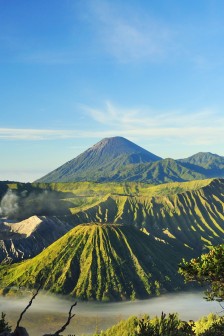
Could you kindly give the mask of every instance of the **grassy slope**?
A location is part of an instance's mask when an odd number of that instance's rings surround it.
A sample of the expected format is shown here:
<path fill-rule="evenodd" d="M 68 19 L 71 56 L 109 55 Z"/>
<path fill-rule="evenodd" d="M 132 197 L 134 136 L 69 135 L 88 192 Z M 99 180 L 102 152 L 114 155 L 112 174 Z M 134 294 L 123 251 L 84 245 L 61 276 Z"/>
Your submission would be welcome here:
<path fill-rule="evenodd" d="M 176 273 L 177 265 L 180 260 L 173 248 L 148 236 L 135 228 L 126 226 L 91 224 L 93 225 L 79 225 L 34 258 L 21 263 L 10 266 L 1 266 L 2 279 L 0 285 L 4 293 L 11 292 L 13 286 L 33 287 L 38 285 L 44 279 L 44 289 L 57 293 L 68 294 L 86 300 L 117 300 L 135 298 L 146 298 L 153 294 L 158 294 L 166 290 L 173 290 L 183 285 L 182 281 Z"/>
<path fill-rule="evenodd" d="M 130 183 L 101 183 L 85 182 L 63 183 L 53 183 L 13 184 L 9 186 L 21 192 L 28 188 L 31 190 L 49 190 L 59 194 L 63 201 L 71 207 L 68 209 L 73 215 L 73 222 L 77 224 L 97 221 L 95 222 L 129 224 L 148 230 L 153 235 L 168 242 L 173 245 L 179 244 L 183 245 L 185 244 L 201 252 L 203 245 L 217 244 L 223 242 L 224 232 L 224 217 L 223 213 L 224 205 L 224 180 L 212 179 L 179 183 L 181 182 L 169 183 L 156 186 L 134 182 Z"/>
<path fill-rule="evenodd" d="M 204 181 L 189 183 L 167 185 L 149 188 L 148 196 L 145 190 L 137 196 L 123 195 L 110 195 L 103 200 L 94 205 L 82 209 L 84 210 L 73 209 L 76 222 L 83 222 L 94 221 L 109 222 L 128 224 L 132 224 L 140 228 L 143 227 L 153 235 L 168 242 L 173 245 L 181 244 L 182 245 L 186 244 L 200 253 L 203 247 L 223 242 L 224 234 L 224 217 L 223 213 L 224 205 L 224 180 L 211 180 L 206 183 Z"/>
<path fill-rule="evenodd" d="M 183 192 L 185 191 L 199 189 L 210 184 L 214 179 L 208 179 L 206 180 L 199 180 L 187 182 L 175 182 L 158 185 L 155 185 L 137 182 L 117 182 L 102 183 L 92 182 L 69 182 L 65 183 L 61 182 L 55 183 L 32 183 L 33 188 L 47 189 L 67 193 L 72 193 L 76 196 L 87 196 L 96 194 L 97 195 L 105 195 L 109 193 L 119 194 L 134 195 L 167 195 L 179 192 Z"/>
<path fill-rule="evenodd" d="M 58 293 L 68 293 L 86 299 L 108 300 L 136 297 L 146 297 L 151 293 L 162 292 L 163 288 L 173 289 L 181 285 L 176 275 L 175 270 L 181 257 L 189 257 L 200 254 L 205 246 L 222 243 L 224 236 L 224 180 L 212 179 L 182 183 L 173 183 L 156 186 L 138 183 L 112 183 L 102 184 L 89 182 L 81 183 L 21 184 L 11 183 L 10 187 L 20 192 L 28 187 L 32 190 L 47 190 L 58 192 L 63 199 L 74 205 L 70 210 L 73 214 L 73 220 L 76 224 L 92 222 L 127 224 L 138 227 L 149 233 L 149 237 L 129 226 L 125 227 L 87 225 L 78 226 L 33 259 L 11 267 L 1 269 L 5 286 L 38 284 L 42 277 L 47 277 L 45 288 Z M 143 256 L 152 256 L 156 266 L 149 266 Z M 171 283 L 163 277 L 166 275 L 171 279 Z"/>
<path fill-rule="evenodd" d="M 70 208 L 68 209 L 73 215 L 73 222 L 79 224 L 93 221 L 111 223 L 130 224 L 138 227 L 147 229 L 150 233 L 172 244 L 185 244 L 193 248 L 198 248 L 199 253 L 204 245 L 217 244 L 223 242 L 224 230 L 224 217 L 223 213 L 224 205 L 224 180 L 211 179 L 179 183 L 179 182 L 163 184 L 156 186 L 134 182 L 130 183 L 100 183 L 86 182 L 64 183 L 52 183 L 48 184 L 44 183 L 24 184 L 12 184 L 13 188 L 22 191 L 28 188 L 35 190 L 48 190 L 59 193 L 60 197 L 69 204 Z"/>

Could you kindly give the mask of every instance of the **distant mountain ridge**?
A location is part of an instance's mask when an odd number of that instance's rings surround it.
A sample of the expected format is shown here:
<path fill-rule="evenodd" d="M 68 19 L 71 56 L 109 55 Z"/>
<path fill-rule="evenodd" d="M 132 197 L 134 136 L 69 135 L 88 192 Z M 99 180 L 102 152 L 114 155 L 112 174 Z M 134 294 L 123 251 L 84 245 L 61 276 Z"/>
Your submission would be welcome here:
<path fill-rule="evenodd" d="M 224 168 L 224 157 L 208 152 L 200 152 L 187 158 L 178 160 L 179 162 L 186 163 L 201 167 L 208 170 L 211 169 L 219 170 L 223 170 Z"/>
<path fill-rule="evenodd" d="M 224 157 L 220 157 L 219 155 L 208 152 L 200 152 L 196 154 L 184 159 L 179 159 L 179 161 L 186 162 L 198 165 L 200 165 L 203 167 L 207 164 L 215 161 L 217 162 L 221 162 L 223 158 Z"/>
<path fill-rule="evenodd" d="M 172 159 L 164 159 L 144 149 L 130 141 L 122 137 L 113 137 L 111 138 L 105 138 L 75 158 L 67 162 L 63 165 L 37 180 L 36 182 L 71 182 L 78 181 L 113 182 L 135 181 L 156 184 L 179 181 L 179 182 L 217 177 L 220 178 L 224 177 L 224 157 L 210 153 L 198 153 L 188 158 L 176 160 Z"/>

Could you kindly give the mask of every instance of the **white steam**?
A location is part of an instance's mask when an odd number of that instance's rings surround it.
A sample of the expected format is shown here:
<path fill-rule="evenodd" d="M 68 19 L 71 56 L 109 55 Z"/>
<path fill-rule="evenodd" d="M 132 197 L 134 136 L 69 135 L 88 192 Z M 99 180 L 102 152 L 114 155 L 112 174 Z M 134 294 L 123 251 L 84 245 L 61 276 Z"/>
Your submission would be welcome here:
<path fill-rule="evenodd" d="M 0 217 L 6 217 L 9 219 L 14 219 L 21 220 L 29 217 L 35 215 L 45 216 L 56 215 L 60 215 L 69 214 L 69 204 L 65 200 L 61 199 L 61 194 L 56 192 L 45 190 L 34 190 L 30 192 L 26 190 L 20 191 L 8 189 L 2 199 L 0 203 Z"/>
<path fill-rule="evenodd" d="M 0 204 L 0 216 L 9 217 L 13 216 L 14 214 L 18 212 L 19 208 L 19 203 L 18 205 L 19 198 L 10 188 L 3 197 Z"/>

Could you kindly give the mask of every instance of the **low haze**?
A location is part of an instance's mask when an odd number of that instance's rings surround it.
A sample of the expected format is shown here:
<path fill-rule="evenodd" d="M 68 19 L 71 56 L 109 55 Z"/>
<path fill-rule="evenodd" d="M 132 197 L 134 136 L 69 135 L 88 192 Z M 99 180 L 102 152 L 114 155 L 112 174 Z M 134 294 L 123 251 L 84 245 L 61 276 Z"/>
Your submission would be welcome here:
<path fill-rule="evenodd" d="M 224 5 L 222 0 L 157 1 L 85 0 L 70 1 L 48 0 L 31 1 L 23 0 L 18 2 L 3 0 L 0 3 L 0 60 L 1 64 L 0 91 L 1 104 L 0 147 L 2 157 L 0 171 L 0 180 L 34 181 L 82 152 L 104 137 L 123 136 L 155 154 L 162 157 L 183 158 L 201 151 L 224 155 L 223 78 L 223 68 L 224 51 L 223 47 L 224 27 L 223 23 Z"/>
<path fill-rule="evenodd" d="M 93 333 L 97 329 L 105 329 L 121 320 L 133 315 L 139 316 L 146 314 L 151 316 L 160 315 L 162 311 L 168 314 L 170 312 L 177 312 L 181 318 L 187 321 L 191 319 L 196 320 L 202 316 L 211 313 L 217 313 L 222 309 L 217 302 L 206 302 L 203 298 L 203 293 L 199 292 L 164 295 L 158 298 L 153 298 L 149 300 L 129 302 L 111 303 L 92 303 L 78 302 L 74 310 L 75 316 L 66 330 L 67 334 L 72 333 L 78 336 L 85 332 Z M 70 306 L 75 302 L 75 301 L 63 299 L 59 297 L 40 294 L 34 301 L 21 323 L 30 332 L 32 336 L 39 336 L 41 332 L 51 332 L 55 331 L 65 323 Z M 4 297 L 0 298 L 0 311 L 3 306 L 6 314 L 9 312 L 10 322 L 14 325 L 20 314 L 26 306 L 30 298 L 31 294 L 25 298 L 21 298 L 17 300 Z M 41 320 L 41 325 L 36 322 Z"/>

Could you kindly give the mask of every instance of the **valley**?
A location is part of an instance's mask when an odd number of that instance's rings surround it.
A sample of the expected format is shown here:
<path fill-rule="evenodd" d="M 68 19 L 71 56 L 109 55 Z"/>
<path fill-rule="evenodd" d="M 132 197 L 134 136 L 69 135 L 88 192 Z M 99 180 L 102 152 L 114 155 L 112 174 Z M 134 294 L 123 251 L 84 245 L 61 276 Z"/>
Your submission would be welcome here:
<path fill-rule="evenodd" d="M 175 311 L 180 311 L 177 303 L 178 297 L 182 298 L 185 290 L 190 291 L 186 295 L 188 303 L 197 298 L 198 287 L 195 283 L 185 284 L 183 277 L 178 273 L 178 268 L 183 258 L 189 260 L 209 251 L 210 246 L 224 244 L 224 197 L 223 158 L 211 153 L 199 153 L 189 158 L 179 160 L 163 159 L 120 137 L 104 139 L 79 156 L 40 179 L 32 183 L 0 181 L 0 305 L 11 297 L 14 303 L 19 296 L 21 300 L 41 284 L 42 290 L 49 295 L 55 295 L 63 300 L 77 300 L 82 308 L 85 300 L 90 303 L 90 316 L 82 316 L 81 312 L 75 325 L 78 331 L 92 334 L 94 321 L 104 329 L 121 320 L 117 315 L 102 319 L 103 312 L 99 311 L 100 317 L 92 317 L 92 309 L 108 309 L 109 315 L 115 307 L 116 313 L 122 306 L 121 313 L 125 318 L 130 316 L 129 306 L 134 314 L 150 312 L 147 302 L 153 302 L 153 313 L 157 314 L 155 297 L 165 298 L 164 305 L 170 298 L 175 297 Z M 47 318 L 52 326 L 63 317 L 63 313 L 52 313 Z M 35 336 L 35 327 L 29 325 L 32 331 Z M 138 304 L 148 310 L 139 310 Z M 193 289 L 194 293 L 189 302 L 190 293 Z M 42 315 L 35 312 L 37 320 Z M 86 327 L 80 329 L 82 322 Z M 193 311 L 194 320 L 197 314 Z"/>
<path fill-rule="evenodd" d="M 97 303 L 93 302 L 81 302 L 79 301 L 74 311 L 76 315 L 71 321 L 65 332 L 65 335 L 74 334 L 77 336 L 92 335 L 97 331 L 104 330 L 131 316 L 135 315 L 140 317 L 147 313 L 152 317 L 156 315 L 160 315 L 163 310 L 165 313 L 174 312 L 173 307 L 182 319 L 187 320 L 193 319 L 197 320 L 203 315 L 216 312 L 220 309 L 218 303 L 204 301 L 202 292 L 193 291 L 175 294 L 168 294 L 142 301 L 138 300 L 130 302 Z M 51 295 L 47 295 L 43 292 L 38 295 L 31 307 L 24 316 L 23 321 L 23 325 L 32 336 L 39 336 L 45 333 L 50 333 L 58 329 L 65 321 L 67 317 L 67 312 L 72 302 L 65 298 Z M 11 297 L 0 297 L 0 308 L 4 309 L 7 315 L 7 319 L 14 328 L 19 315 L 26 305 L 30 297 L 29 295 L 26 297 L 16 299 Z"/>
<path fill-rule="evenodd" d="M 179 182 L 157 185 L 152 185 L 135 182 L 111 183 L 82 182 L 62 183 L 36 183 L 29 184 L 1 182 L 2 190 L 6 190 L 2 198 L 2 204 L 9 193 L 8 203 L 9 209 L 10 199 L 14 202 L 15 213 L 10 213 L 13 219 L 13 223 L 2 218 L 1 230 L 0 255 L 2 263 L 0 285 L 3 294 L 17 292 L 13 288 L 24 286 L 28 288 L 36 287 L 41 280 L 44 289 L 55 293 L 66 294 L 85 300 L 114 301 L 149 297 L 171 291 L 184 289 L 184 281 L 177 273 L 178 265 L 183 257 L 189 259 L 207 251 L 209 246 L 223 243 L 224 234 L 224 179 L 210 179 L 186 182 Z M 30 195 L 37 194 L 40 200 L 42 193 L 57 202 L 57 213 L 55 217 L 53 206 L 37 207 L 39 215 L 35 215 L 37 198 Z M 21 221 L 23 206 L 29 201 L 31 216 Z"/>

